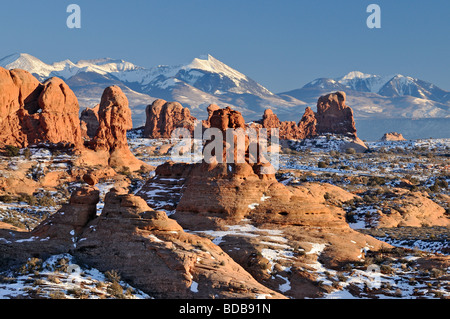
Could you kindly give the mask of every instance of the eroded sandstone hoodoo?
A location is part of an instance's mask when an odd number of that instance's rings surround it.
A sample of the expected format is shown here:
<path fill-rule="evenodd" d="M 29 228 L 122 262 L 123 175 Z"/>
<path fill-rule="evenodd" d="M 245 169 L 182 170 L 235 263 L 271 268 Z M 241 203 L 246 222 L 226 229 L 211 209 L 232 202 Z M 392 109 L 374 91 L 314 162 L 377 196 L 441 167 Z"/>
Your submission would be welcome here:
<path fill-rule="evenodd" d="M 136 158 L 131 152 L 128 146 L 127 137 L 127 131 L 132 128 L 132 122 L 131 111 L 128 105 L 128 100 L 122 90 L 117 86 L 110 86 L 105 89 L 102 96 L 98 111 L 98 117 L 99 125 L 95 135 L 92 140 L 88 143 L 89 148 L 95 151 L 98 158 L 106 158 L 108 165 L 112 167 L 127 167 L 132 170 L 138 170 L 144 163 Z"/>
<path fill-rule="evenodd" d="M 346 96 L 345 92 L 340 91 L 335 93 L 331 93 L 321 97 L 318 99 L 316 116 L 317 122 L 316 129 L 318 134 L 329 133 L 347 135 L 354 137 L 356 137 L 356 132 L 355 123 L 353 115 L 353 110 L 345 104 L 346 100 Z"/>
<path fill-rule="evenodd" d="M 317 111 L 315 114 L 310 107 L 307 107 L 301 119 L 298 123 L 291 121 L 280 121 L 276 115 L 269 109 L 265 111 L 262 120 L 256 121 L 265 129 L 278 128 L 280 139 L 298 139 L 313 138 L 321 134 L 338 134 L 356 138 L 356 133 L 355 122 L 353 116 L 353 112 L 351 108 L 345 104 L 345 92 L 337 92 L 319 97 L 317 105 Z"/>
<path fill-rule="evenodd" d="M 168 102 L 161 99 L 157 99 L 152 104 L 147 106 L 146 111 L 146 122 L 143 135 L 150 138 L 170 138 L 173 131 L 177 128 L 187 128 L 191 133 L 194 131 L 195 117 L 191 116 L 189 109 L 176 102 Z"/>
<path fill-rule="evenodd" d="M 19 69 L 8 71 L 0 67 L 0 144 L 22 147 L 39 144 L 58 144 L 78 148 L 82 147 L 81 131 L 78 117 L 79 107 L 77 98 L 71 89 L 60 78 L 51 78 L 42 84 L 28 72 Z"/>

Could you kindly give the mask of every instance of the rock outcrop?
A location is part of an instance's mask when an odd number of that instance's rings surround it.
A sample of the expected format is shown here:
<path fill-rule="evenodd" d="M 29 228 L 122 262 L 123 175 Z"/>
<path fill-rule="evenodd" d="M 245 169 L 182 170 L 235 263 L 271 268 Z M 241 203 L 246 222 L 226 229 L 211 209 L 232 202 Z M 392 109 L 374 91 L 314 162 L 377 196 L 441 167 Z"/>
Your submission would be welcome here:
<path fill-rule="evenodd" d="M 210 126 L 210 121 L 211 117 L 216 110 L 220 109 L 220 107 L 214 104 L 210 104 L 207 108 L 208 117 L 207 120 L 203 120 L 202 122 L 202 126 L 205 128 L 209 128 Z"/>
<path fill-rule="evenodd" d="M 261 128 L 267 129 L 269 136 L 271 128 L 279 129 L 279 138 L 287 140 L 294 139 L 301 139 L 310 138 L 315 136 L 315 122 L 314 113 L 309 107 L 305 109 L 305 113 L 302 118 L 298 124 L 293 121 L 280 121 L 277 115 L 275 115 L 271 109 L 266 109 L 263 116 L 262 120 L 255 122 L 261 125 Z M 313 115 L 311 117 L 310 111 Z"/>
<path fill-rule="evenodd" d="M 114 269 L 121 274 L 121 278 L 155 298 L 182 298 L 186 299 L 227 298 L 256 298 L 260 295 L 271 298 L 284 298 L 284 296 L 260 284 L 220 248 L 207 239 L 193 234 L 186 233 L 176 221 L 167 217 L 166 212 L 150 209 L 142 198 L 127 193 L 124 189 L 114 188 L 106 195 L 104 208 L 100 216 L 95 216 L 99 190 L 92 186 L 78 188 L 73 194 L 69 203 L 31 232 L 20 232 L 9 229 L 0 231 L 0 251 L 2 255 L 0 267 L 8 267 L 22 263 L 31 257 L 44 258 L 54 254 L 70 253 L 80 262 L 103 271 Z"/>
<path fill-rule="evenodd" d="M 196 118 L 190 115 L 190 109 L 183 107 L 179 102 L 168 102 L 161 99 L 157 99 L 152 104 L 147 106 L 146 111 L 146 122 L 143 135 L 144 137 L 155 138 L 170 138 L 173 131 L 177 128 L 187 128 L 191 133 L 193 132 Z"/>
<path fill-rule="evenodd" d="M 317 104 L 317 111 L 315 115 L 317 121 L 316 130 L 318 134 L 329 133 L 347 135 L 354 137 L 356 137 L 356 132 L 355 123 L 353 115 L 353 110 L 345 104 L 346 100 L 346 96 L 345 92 L 340 91 L 338 92 L 328 94 L 319 98 Z"/>
<path fill-rule="evenodd" d="M 398 188 L 394 188 L 390 192 L 386 194 L 390 199 L 388 203 L 383 207 L 383 211 L 378 211 L 378 221 L 376 227 L 409 227 L 436 226 L 450 226 L 450 219 L 445 216 L 445 209 L 431 200 L 426 192 L 411 192 L 407 190 Z"/>
<path fill-rule="evenodd" d="M 96 136 L 95 135 L 99 126 L 99 116 L 98 118 L 99 105 L 98 105 L 93 108 L 87 108 L 82 111 L 80 116 L 80 120 L 86 127 L 86 134 L 88 138 L 92 138 Z"/>
<path fill-rule="evenodd" d="M 391 133 L 386 133 L 382 136 L 381 141 L 404 141 L 406 140 L 401 133 L 393 132 L 389 132 Z"/>
<path fill-rule="evenodd" d="M 302 138 L 312 138 L 316 136 L 317 136 L 316 126 L 317 124 L 317 120 L 314 112 L 310 107 L 306 107 L 305 111 L 301 119 L 298 124 L 298 129 L 299 127 L 300 132 L 302 132 Z"/>
<path fill-rule="evenodd" d="M 290 121 L 280 121 L 276 115 L 269 109 L 265 110 L 262 120 L 256 122 L 263 128 L 269 129 L 274 128 L 279 128 L 279 137 L 286 140 L 293 139 L 298 139 L 313 138 L 318 135 L 327 133 L 343 135 L 356 138 L 356 131 L 354 118 L 352 109 L 345 104 L 345 92 L 338 92 L 319 97 L 318 101 L 316 114 L 310 107 L 306 108 L 301 120 L 297 123 Z"/>
<path fill-rule="evenodd" d="M 309 184 L 293 187 L 289 187 L 277 181 L 273 173 L 264 174 L 263 168 L 271 167 L 270 163 L 251 162 L 247 155 L 244 163 L 221 163 L 214 161 L 193 164 L 167 163 L 157 168 L 155 177 L 148 181 L 137 194 L 146 200 L 152 206 L 159 206 L 154 196 L 160 196 L 159 201 L 171 204 L 162 208 L 172 212 L 171 216 L 184 228 L 201 233 L 212 234 L 216 233 L 223 234 L 219 241 L 221 247 L 260 282 L 276 291 L 283 282 L 270 275 L 266 267 L 276 267 L 268 252 L 281 243 L 277 242 L 271 243 L 269 239 L 271 232 L 279 234 L 283 247 L 289 251 L 293 245 L 310 252 L 305 255 L 314 254 L 314 247 L 322 247 L 320 258 L 328 267 L 335 267 L 351 261 L 361 260 L 364 248 L 378 249 L 384 244 L 374 238 L 357 232 L 351 229 L 345 219 L 345 212 L 340 205 L 356 196 L 331 185 Z M 291 283 L 289 294 L 295 298 L 318 296 L 324 291 L 313 284 L 317 277 L 304 271 L 302 267 L 317 261 L 301 257 L 281 258 L 281 262 L 279 275 Z M 211 127 L 219 128 L 223 132 L 229 128 L 242 128 L 245 122 L 239 112 L 226 108 L 214 111 L 210 119 Z M 171 195 L 159 195 L 162 188 L 166 189 Z M 243 234 L 228 229 L 244 229 Z M 224 150 L 231 146 L 224 142 Z M 282 271 L 286 268 L 292 269 L 288 272 Z M 260 235 L 264 240 L 256 240 Z M 245 151 L 249 145 L 245 144 Z"/>
<path fill-rule="evenodd" d="M 82 147 L 81 130 L 78 117 L 79 108 L 78 101 L 72 90 L 60 78 L 52 78 L 41 84 L 29 73 L 23 70 L 6 70 L 0 67 L 0 144 L 22 147 L 39 144 L 63 144 L 77 148 Z"/>
<path fill-rule="evenodd" d="M 110 86 L 105 89 L 102 96 L 98 111 L 98 115 L 99 125 L 96 133 L 93 139 L 87 144 L 95 153 L 98 158 L 107 160 L 107 164 L 112 167 L 127 167 L 132 171 L 138 170 L 144 163 L 134 157 L 129 148 L 126 134 L 128 130 L 132 128 L 132 122 L 131 111 L 128 105 L 128 100 L 122 90 L 117 86 Z"/>

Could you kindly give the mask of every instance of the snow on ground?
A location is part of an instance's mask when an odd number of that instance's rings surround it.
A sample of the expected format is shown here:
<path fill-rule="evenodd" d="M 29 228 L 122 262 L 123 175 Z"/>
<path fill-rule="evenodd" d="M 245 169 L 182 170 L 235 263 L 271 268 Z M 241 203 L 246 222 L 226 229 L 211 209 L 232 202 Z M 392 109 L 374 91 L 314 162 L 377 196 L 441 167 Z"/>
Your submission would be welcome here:
<path fill-rule="evenodd" d="M 90 299 L 109 298 L 147 299 L 151 297 L 139 290 L 134 288 L 122 281 L 117 282 L 123 288 L 123 293 L 111 291 L 111 285 L 103 273 L 94 268 L 87 268 L 78 266 L 72 256 L 68 254 L 53 255 L 43 262 L 39 271 L 31 269 L 27 271 L 21 270 L 18 274 L 11 271 L 0 273 L 0 299 L 21 298 L 34 298 L 38 296 L 42 298 L 59 298 L 73 299 L 86 298 Z M 66 268 L 59 268 L 62 266 Z"/>
<path fill-rule="evenodd" d="M 269 238 L 273 241 L 277 243 L 282 242 L 280 243 L 287 242 L 286 237 L 282 237 L 283 232 L 281 230 L 267 229 L 261 229 L 247 223 L 250 220 L 243 219 L 244 224 L 227 226 L 228 230 L 211 230 L 197 231 L 193 231 L 193 233 L 198 233 L 209 236 L 213 238 L 212 240 L 217 246 L 224 241 L 223 237 L 230 235 L 236 236 L 251 237 L 258 237 L 264 235 L 270 236 L 264 238 Z"/>

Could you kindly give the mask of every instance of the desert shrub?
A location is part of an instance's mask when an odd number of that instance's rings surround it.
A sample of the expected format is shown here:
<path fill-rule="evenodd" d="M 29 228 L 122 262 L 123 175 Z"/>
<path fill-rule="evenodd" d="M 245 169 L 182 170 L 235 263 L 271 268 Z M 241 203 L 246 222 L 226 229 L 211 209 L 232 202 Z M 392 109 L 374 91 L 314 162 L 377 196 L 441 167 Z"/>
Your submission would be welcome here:
<path fill-rule="evenodd" d="M 335 150 L 330 150 L 329 155 L 336 158 L 339 158 L 341 154 L 340 153 L 339 151 Z"/>
<path fill-rule="evenodd" d="M 385 178 L 377 176 L 373 176 L 373 178 L 372 176 L 369 182 L 368 185 L 369 186 L 384 185 L 386 183 Z"/>
<path fill-rule="evenodd" d="M 53 270 L 56 272 L 68 272 L 68 269 L 70 262 L 68 258 L 61 258 L 59 259 L 58 259 L 55 265 Z"/>
<path fill-rule="evenodd" d="M 108 270 L 110 271 L 106 271 L 105 274 L 104 273 L 106 279 L 111 282 L 119 282 L 121 279 L 120 274 L 115 270 Z"/>
<path fill-rule="evenodd" d="M 49 275 L 48 277 L 48 281 L 49 281 L 56 284 L 60 284 L 61 282 L 61 280 L 55 275 Z"/>
<path fill-rule="evenodd" d="M 355 149 L 353 148 L 347 148 L 346 150 L 346 154 L 348 154 L 352 155 L 357 153 Z"/>
<path fill-rule="evenodd" d="M 27 194 L 23 193 L 19 195 L 18 201 L 21 202 L 25 202 L 30 206 L 36 206 L 37 202 L 37 200 L 34 196 Z"/>
<path fill-rule="evenodd" d="M 429 190 L 432 192 L 439 192 L 440 190 L 440 189 L 439 185 L 435 182 L 432 186 L 429 187 Z"/>
<path fill-rule="evenodd" d="M 27 149 L 24 149 L 23 154 L 25 158 L 25 159 L 29 160 L 30 159 L 32 154 L 31 153 L 31 152 L 29 148 L 25 148 Z"/>
<path fill-rule="evenodd" d="M 124 175 L 128 177 L 131 176 L 132 173 L 131 172 L 129 167 L 128 166 L 124 166 L 119 170 L 119 174 L 120 174 Z"/>
<path fill-rule="evenodd" d="M 33 286 L 40 286 L 45 285 L 45 281 L 43 279 L 37 278 L 39 279 L 35 279 L 34 283 L 33 281 Z"/>
<path fill-rule="evenodd" d="M 6 194 L 5 195 L 1 195 L 0 197 L 0 201 L 4 203 L 10 203 L 14 201 L 14 200 L 10 195 Z"/>
<path fill-rule="evenodd" d="M 107 288 L 107 293 L 108 293 L 116 297 L 122 298 L 123 296 L 123 289 L 121 285 L 116 281 L 113 281 Z"/>
<path fill-rule="evenodd" d="M 357 222 L 356 215 L 354 212 L 347 212 L 345 216 L 345 218 L 348 224 L 349 223 L 355 223 Z"/>
<path fill-rule="evenodd" d="M 20 151 L 21 150 L 17 147 L 12 145 L 6 145 L 4 149 L 4 155 L 8 157 L 15 157 L 19 155 Z"/>
<path fill-rule="evenodd" d="M 24 274 L 25 274 L 42 270 L 42 263 L 43 263 L 41 259 L 32 257 L 34 258 L 29 258 L 26 263 L 19 268 L 19 273 Z"/>
<path fill-rule="evenodd" d="M 135 293 L 134 289 L 130 287 L 129 286 L 125 292 L 125 295 L 128 296 L 133 296 Z"/>
<path fill-rule="evenodd" d="M 340 273 L 337 277 L 340 282 L 346 282 L 348 279 L 344 274 Z"/>
<path fill-rule="evenodd" d="M 23 223 L 20 220 L 20 218 L 14 217 L 6 217 L 2 219 L 2 222 L 9 224 L 22 229 L 27 229 L 27 226 Z"/>
<path fill-rule="evenodd" d="M 438 278 L 444 275 L 445 273 L 446 272 L 440 269 L 434 268 L 430 270 L 431 277 L 436 278 Z"/>
<path fill-rule="evenodd" d="M 446 189 L 444 188 L 448 188 L 448 186 L 449 186 L 447 181 L 445 180 L 440 180 L 439 179 L 438 184 L 440 187 Z"/>
<path fill-rule="evenodd" d="M 49 193 L 45 193 L 39 200 L 38 202 L 39 206 L 50 207 L 56 206 L 56 203 L 52 197 Z"/>
<path fill-rule="evenodd" d="M 327 168 L 328 166 L 328 164 L 327 163 L 323 161 L 319 161 L 318 164 L 318 168 Z"/>
<path fill-rule="evenodd" d="M 57 292 L 53 292 L 49 294 L 50 299 L 66 299 L 66 296 L 64 292 L 60 291 L 55 291 Z"/>
<path fill-rule="evenodd" d="M 80 299 L 84 299 L 84 298 L 88 297 L 86 293 L 80 288 L 79 287 L 75 287 L 67 290 L 67 293 L 74 296 L 74 298 Z"/>
<path fill-rule="evenodd" d="M 384 274 L 392 274 L 394 272 L 392 268 L 390 266 L 386 265 L 381 265 L 380 270 L 381 273 Z"/>

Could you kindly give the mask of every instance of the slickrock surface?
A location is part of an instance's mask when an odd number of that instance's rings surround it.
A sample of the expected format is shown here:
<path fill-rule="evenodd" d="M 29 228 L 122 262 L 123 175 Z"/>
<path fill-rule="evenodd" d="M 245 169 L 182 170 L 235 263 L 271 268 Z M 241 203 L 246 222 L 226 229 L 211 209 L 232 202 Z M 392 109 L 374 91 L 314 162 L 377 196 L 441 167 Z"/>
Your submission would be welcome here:
<path fill-rule="evenodd" d="M 114 188 L 106 195 L 104 208 L 100 216 L 95 216 L 99 190 L 92 186 L 86 186 L 78 189 L 73 193 L 69 203 L 30 233 L 7 230 L 0 230 L 1 237 L 0 250 L 3 256 L 0 267 L 11 266 L 25 261 L 31 256 L 43 258 L 53 254 L 71 253 L 80 262 L 103 271 L 114 269 L 120 273 L 122 278 L 153 297 L 162 298 L 256 298 L 261 295 L 270 298 L 284 298 L 284 296 L 260 284 L 220 248 L 208 239 L 184 232 L 180 225 L 174 220 L 168 218 L 165 212 L 151 210 L 142 198 L 129 194 L 124 189 Z"/>
<path fill-rule="evenodd" d="M 410 192 L 404 189 L 395 188 L 387 195 L 390 199 L 382 211 L 379 211 L 379 219 L 376 227 L 403 227 L 408 226 L 412 227 L 431 226 L 450 226 L 450 220 L 445 215 L 445 209 L 434 202 L 430 199 L 427 193 L 415 192 Z"/>

